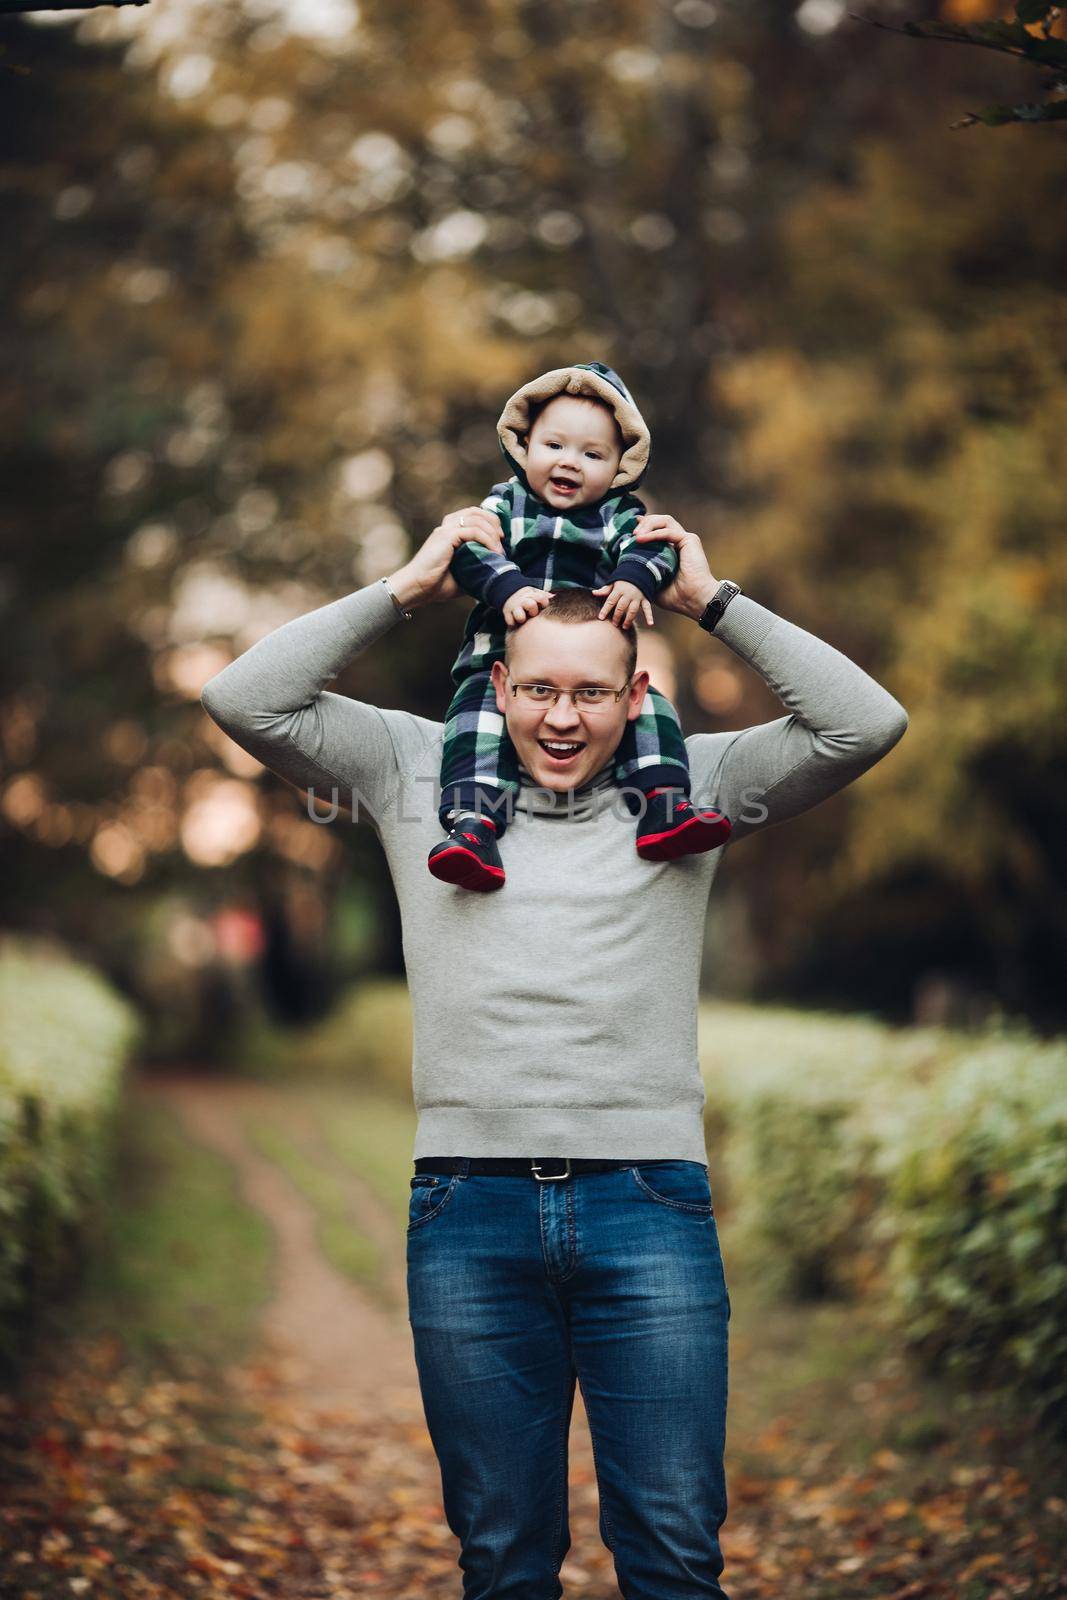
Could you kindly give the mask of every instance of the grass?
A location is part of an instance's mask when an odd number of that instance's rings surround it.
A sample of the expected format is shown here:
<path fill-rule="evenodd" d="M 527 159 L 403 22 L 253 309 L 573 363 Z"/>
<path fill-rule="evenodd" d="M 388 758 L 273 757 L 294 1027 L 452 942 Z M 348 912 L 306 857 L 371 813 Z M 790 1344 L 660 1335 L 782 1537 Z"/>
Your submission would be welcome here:
<path fill-rule="evenodd" d="M 342 1164 L 366 1180 L 396 1217 L 403 1231 L 407 1224 L 416 1118 L 412 1106 L 389 1094 L 360 1088 L 343 1090 L 313 1086 L 308 1089 L 308 1103 L 316 1117 L 326 1143 Z"/>
<path fill-rule="evenodd" d="M 230 1164 L 187 1138 L 170 1114 L 141 1098 L 132 1087 L 121 1115 L 121 1160 L 119 1181 L 103 1215 L 101 1232 L 88 1258 L 77 1300 L 56 1308 L 55 1319 L 69 1323 L 73 1316 L 81 1333 L 116 1333 L 133 1358 L 179 1365 L 185 1360 L 211 1362 L 239 1357 L 253 1346 L 258 1314 L 271 1293 L 272 1238 L 267 1222 L 241 1200 Z"/>
<path fill-rule="evenodd" d="M 316 1236 L 323 1255 L 344 1275 L 365 1286 L 373 1286 L 379 1278 L 381 1269 L 380 1253 L 375 1243 L 359 1230 L 344 1184 L 337 1174 L 316 1161 L 274 1122 L 259 1117 L 246 1119 L 244 1126 L 250 1142 L 282 1171 L 312 1206 L 316 1214 Z"/>

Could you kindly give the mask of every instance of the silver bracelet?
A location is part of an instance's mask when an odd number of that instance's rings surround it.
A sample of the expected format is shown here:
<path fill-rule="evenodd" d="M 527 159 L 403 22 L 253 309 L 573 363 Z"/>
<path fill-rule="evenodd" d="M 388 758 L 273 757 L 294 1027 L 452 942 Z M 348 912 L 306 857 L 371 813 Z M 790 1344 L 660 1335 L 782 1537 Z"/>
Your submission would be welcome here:
<path fill-rule="evenodd" d="M 383 577 L 379 580 L 391 599 L 399 617 L 407 621 L 413 620 L 413 613 L 403 607 L 401 603 L 389 584 L 387 578 Z"/>

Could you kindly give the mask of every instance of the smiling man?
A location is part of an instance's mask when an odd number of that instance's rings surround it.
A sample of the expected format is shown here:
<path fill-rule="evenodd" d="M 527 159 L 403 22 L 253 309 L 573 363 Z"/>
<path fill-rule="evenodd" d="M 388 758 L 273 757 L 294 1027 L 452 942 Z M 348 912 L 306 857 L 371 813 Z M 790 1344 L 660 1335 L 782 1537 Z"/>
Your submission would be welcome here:
<path fill-rule="evenodd" d="M 635 631 L 605 623 L 594 629 L 577 629 L 573 624 L 598 622 L 601 603 L 589 590 L 575 589 L 558 591 L 536 621 L 509 631 L 504 662 L 493 663 L 492 676 L 498 709 L 503 715 L 520 763 L 532 782 L 553 791 L 581 790 L 612 759 L 627 722 L 639 717 L 650 681 L 647 671 L 636 672 L 637 640 Z"/>
<path fill-rule="evenodd" d="M 567 1440 L 576 1382 L 580 1382 L 595 1449 L 603 1533 L 628 1600 L 724 1599 L 719 1531 L 727 1511 L 724 1470 L 729 1302 L 706 1165 L 697 1043 L 698 981 L 707 902 L 723 850 L 659 864 L 634 853 L 631 817 L 611 779 L 611 759 L 644 689 L 627 640 L 587 591 L 573 590 L 518 628 L 494 677 L 498 703 L 525 770 L 509 838 L 508 893 L 474 896 L 425 874 L 426 848 L 436 834 L 441 724 L 332 693 L 325 686 L 406 615 L 457 592 L 448 567 L 457 545 L 473 537 L 499 549 L 500 524 L 484 510 L 469 508 L 446 517 L 408 564 L 390 577 L 290 622 L 266 637 L 205 685 L 204 708 L 241 745 L 283 778 L 324 798 L 358 795 L 384 846 L 401 909 L 415 1032 L 413 1082 L 418 1117 L 407 1242 L 409 1313 L 427 1423 L 440 1464 L 446 1519 L 460 1541 L 465 1600 L 560 1600 L 559 1568 L 568 1549 Z M 659 602 L 702 625 L 774 688 L 786 714 L 764 725 L 688 739 L 694 791 L 735 818 L 729 845 L 815 805 L 863 773 L 898 741 L 908 720 L 896 700 L 839 652 L 712 577 L 699 539 L 666 516 L 645 517 L 639 538 L 672 542 L 680 572 Z M 609 702 L 582 705 L 581 689 L 608 688 Z"/>

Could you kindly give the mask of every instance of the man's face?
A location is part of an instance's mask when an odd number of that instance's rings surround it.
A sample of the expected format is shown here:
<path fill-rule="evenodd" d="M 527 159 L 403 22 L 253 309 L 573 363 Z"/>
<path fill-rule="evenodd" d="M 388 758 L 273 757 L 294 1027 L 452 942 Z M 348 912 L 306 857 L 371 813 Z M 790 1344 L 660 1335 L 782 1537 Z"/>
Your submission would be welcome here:
<path fill-rule="evenodd" d="M 620 699 L 594 711 L 576 709 L 570 697 L 561 697 L 553 707 L 531 704 L 512 692 L 513 684 L 536 683 L 567 690 L 594 686 L 618 689 L 625 683 L 628 658 L 622 632 L 609 621 L 566 623 L 551 621 L 550 607 L 516 629 L 509 642 L 510 664 L 494 663 L 492 673 L 498 704 L 521 762 L 537 786 L 558 792 L 583 787 L 613 756 L 628 721 L 638 717 L 649 683 L 647 671 L 638 672 Z"/>
<path fill-rule="evenodd" d="M 554 508 L 562 509 L 593 503 L 606 494 L 617 471 L 621 455 L 619 437 L 613 416 L 604 406 L 579 397 L 566 395 L 552 399 L 537 416 L 527 441 L 526 477 L 533 491 Z"/>

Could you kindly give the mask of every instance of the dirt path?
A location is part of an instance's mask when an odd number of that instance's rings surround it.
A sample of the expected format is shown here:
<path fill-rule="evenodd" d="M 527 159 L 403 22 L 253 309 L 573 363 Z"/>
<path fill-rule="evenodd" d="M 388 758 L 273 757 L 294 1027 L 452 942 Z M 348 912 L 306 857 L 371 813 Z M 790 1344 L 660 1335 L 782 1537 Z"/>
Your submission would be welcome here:
<path fill-rule="evenodd" d="M 168 1103 L 191 1136 L 227 1159 L 234 1167 L 244 1199 L 267 1218 L 276 1240 L 275 1294 L 263 1317 L 263 1336 L 268 1349 L 282 1364 L 293 1398 L 312 1405 L 361 1409 L 371 1402 L 411 1415 L 420 1410 L 415 1366 L 408 1322 L 402 1255 L 398 1250 L 399 1230 L 368 1185 L 349 1173 L 345 1178 L 351 1211 L 359 1226 L 382 1250 L 388 1296 L 396 1310 L 391 1314 L 344 1276 L 322 1255 L 316 1238 L 316 1210 L 289 1177 L 252 1144 L 243 1129 L 246 1117 L 277 1114 L 281 1103 L 287 1122 L 299 1117 L 297 1132 L 309 1142 L 318 1143 L 318 1132 L 308 1112 L 268 1087 L 192 1077 L 159 1077 L 152 1079 L 145 1092 Z"/>
<path fill-rule="evenodd" d="M 235 1170 L 243 1197 L 269 1221 L 276 1243 L 274 1295 L 263 1315 L 264 1362 L 232 1372 L 232 1382 L 277 1422 L 303 1440 L 313 1436 L 324 1460 L 317 1465 L 298 1464 L 305 1474 L 343 1496 L 345 1476 L 351 1477 L 352 1516 L 376 1532 L 365 1554 L 347 1538 L 347 1585 L 373 1587 L 391 1548 L 399 1568 L 404 1565 L 387 1532 L 395 1525 L 420 1576 L 413 1594 L 456 1593 L 458 1544 L 444 1522 L 439 1472 L 424 1422 L 407 1309 L 403 1230 L 368 1185 L 346 1170 L 342 1178 L 357 1227 L 381 1247 L 389 1310 L 332 1267 L 319 1248 L 314 1207 L 283 1170 L 257 1150 L 245 1132 L 246 1118 L 284 1115 L 294 1133 L 321 1150 L 321 1130 L 291 1096 L 260 1085 L 189 1076 L 158 1076 L 146 1081 L 145 1092 L 169 1105 L 190 1136 L 227 1159 Z M 618 1600 L 611 1559 L 598 1534 L 599 1509 L 591 1444 L 580 1390 L 576 1396 L 570 1441 L 571 1554 L 561 1571 L 568 1593 L 590 1600 Z M 368 1520 L 367 1484 L 376 1482 L 380 1503 Z M 404 1522 L 412 1505 L 418 1506 L 418 1537 Z M 404 1594 L 404 1572 L 395 1571 L 389 1594 Z"/>

